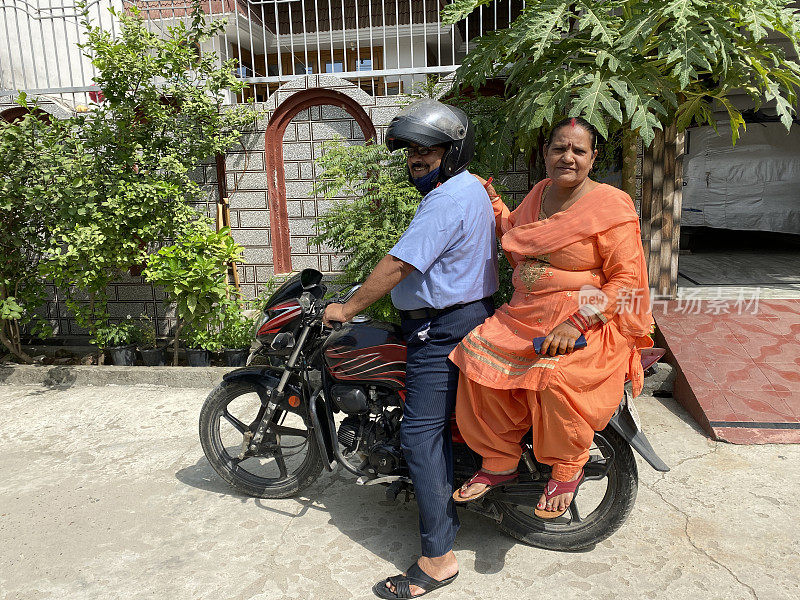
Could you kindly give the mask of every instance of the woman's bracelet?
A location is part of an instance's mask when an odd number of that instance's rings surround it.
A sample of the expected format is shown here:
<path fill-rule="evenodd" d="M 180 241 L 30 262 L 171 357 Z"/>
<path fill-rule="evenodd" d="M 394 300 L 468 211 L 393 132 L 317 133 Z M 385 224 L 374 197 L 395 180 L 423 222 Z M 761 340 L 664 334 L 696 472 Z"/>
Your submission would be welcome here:
<path fill-rule="evenodd" d="M 574 312 L 573 317 L 575 318 L 583 325 L 584 329 L 588 330 L 590 328 L 591 324 L 590 320 L 584 315 L 579 311 L 575 313 Z"/>
<path fill-rule="evenodd" d="M 567 318 L 567 322 L 577 329 L 581 334 L 585 334 L 588 328 L 583 326 L 583 324 L 574 316 L 576 315 L 572 315 Z"/>
<path fill-rule="evenodd" d="M 568 317 L 567 321 L 577 328 L 583 335 L 590 329 L 593 324 L 587 316 L 578 311 L 574 313 Z"/>

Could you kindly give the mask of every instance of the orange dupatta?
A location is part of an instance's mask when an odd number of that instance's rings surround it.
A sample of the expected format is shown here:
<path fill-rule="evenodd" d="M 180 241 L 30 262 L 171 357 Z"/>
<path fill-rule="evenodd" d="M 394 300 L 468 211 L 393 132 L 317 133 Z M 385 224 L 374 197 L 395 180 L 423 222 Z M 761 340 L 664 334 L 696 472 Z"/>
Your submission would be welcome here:
<path fill-rule="evenodd" d="M 623 223 L 634 222 L 639 240 L 639 276 L 638 289 L 630 290 L 631 300 L 617 314 L 621 333 L 638 341 L 651 332 L 653 322 L 650 310 L 650 294 L 647 276 L 647 268 L 641 243 L 639 219 L 630 196 L 618 189 L 606 184 L 601 184 L 577 200 L 572 206 L 543 221 L 529 219 L 527 224 L 513 227 L 501 237 L 501 245 L 505 251 L 520 256 L 535 256 L 547 254 Z M 538 212 L 544 187 L 552 180 L 546 179 L 535 185 L 526 199 L 538 197 L 539 202 L 530 202 L 530 208 Z"/>

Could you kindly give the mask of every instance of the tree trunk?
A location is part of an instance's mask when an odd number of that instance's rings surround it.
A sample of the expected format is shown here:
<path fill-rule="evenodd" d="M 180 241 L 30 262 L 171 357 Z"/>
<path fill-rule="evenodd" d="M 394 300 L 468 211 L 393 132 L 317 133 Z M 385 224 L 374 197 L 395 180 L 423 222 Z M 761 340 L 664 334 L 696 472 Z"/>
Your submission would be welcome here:
<path fill-rule="evenodd" d="M 16 319 L 0 320 L 0 341 L 8 350 L 14 356 L 22 362 L 28 364 L 32 364 L 33 360 L 28 354 L 23 351 L 21 344 L 21 338 L 18 324 Z M 8 296 L 7 286 L 3 285 L 0 288 L 0 300 L 5 300 Z"/>
<path fill-rule="evenodd" d="M 12 331 L 15 330 L 11 321 L 4 321 L 0 330 L 0 341 L 9 351 L 13 355 L 22 362 L 26 364 L 32 364 L 33 362 L 32 358 L 23 350 L 18 336 L 10 335 L 12 336 L 7 335 L 6 328 Z"/>
<path fill-rule="evenodd" d="M 622 141 L 622 165 L 621 184 L 622 190 L 629 194 L 636 204 L 636 178 L 637 148 L 638 136 L 626 126 L 623 130 Z"/>
<path fill-rule="evenodd" d="M 543 131 L 540 131 L 537 137 L 537 141 L 536 146 L 531 156 L 529 173 L 530 173 L 529 183 L 534 184 L 547 177 L 544 156 L 544 152 L 545 136 Z"/>
<path fill-rule="evenodd" d="M 174 337 L 173 348 L 173 366 L 178 366 L 178 355 L 179 339 L 180 333 L 184 325 L 184 321 L 182 319 L 178 319 Z"/>

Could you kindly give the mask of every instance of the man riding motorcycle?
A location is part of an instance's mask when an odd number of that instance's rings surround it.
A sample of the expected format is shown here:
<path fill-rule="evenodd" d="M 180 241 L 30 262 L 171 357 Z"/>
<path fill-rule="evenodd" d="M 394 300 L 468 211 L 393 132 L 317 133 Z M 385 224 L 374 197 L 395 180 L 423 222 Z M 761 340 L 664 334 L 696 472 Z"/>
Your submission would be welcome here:
<path fill-rule="evenodd" d="M 494 216 L 486 190 L 466 169 L 474 154 L 474 128 L 462 110 L 427 98 L 409 105 L 392 120 L 385 136 L 389 150 L 407 149 L 410 179 L 424 196 L 405 234 L 374 269 L 361 288 L 344 304 L 330 304 L 325 311 L 324 323 L 345 322 L 391 291 L 392 302 L 400 312 L 402 332 L 407 343 L 407 392 L 401 429 L 402 447 L 418 499 L 422 556 L 406 573 L 379 581 L 372 589 L 381 598 L 412 598 L 452 582 L 459 571 L 452 548 L 459 522 L 451 495 L 453 488 L 453 465 L 450 419 L 454 409 L 459 371 L 446 357 L 464 336 L 493 313 L 492 295 L 498 288 Z"/>

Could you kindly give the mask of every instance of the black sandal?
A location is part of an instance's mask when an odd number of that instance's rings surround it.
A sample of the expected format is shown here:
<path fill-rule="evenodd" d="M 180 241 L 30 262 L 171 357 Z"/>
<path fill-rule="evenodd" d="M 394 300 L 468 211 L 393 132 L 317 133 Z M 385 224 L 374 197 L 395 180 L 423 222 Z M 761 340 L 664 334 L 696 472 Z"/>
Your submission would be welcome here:
<path fill-rule="evenodd" d="M 406 575 L 399 575 L 390 577 L 377 583 L 373 587 L 373 591 L 377 597 L 388 600 L 403 599 L 408 599 L 420 597 L 434 590 L 445 586 L 453 582 L 458 575 L 458 572 L 454 575 L 441 581 L 434 579 L 425 573 L 419 566 L 416 561 L 411 567 L 407 569 Z M 424 590 L 423 592 L 417 595 L 412 595 L 410 585 L 415 585 Z M 387 581 L 394 586 L 396 592 L 392 592 L 390 588 L 386 586 Z"/>

